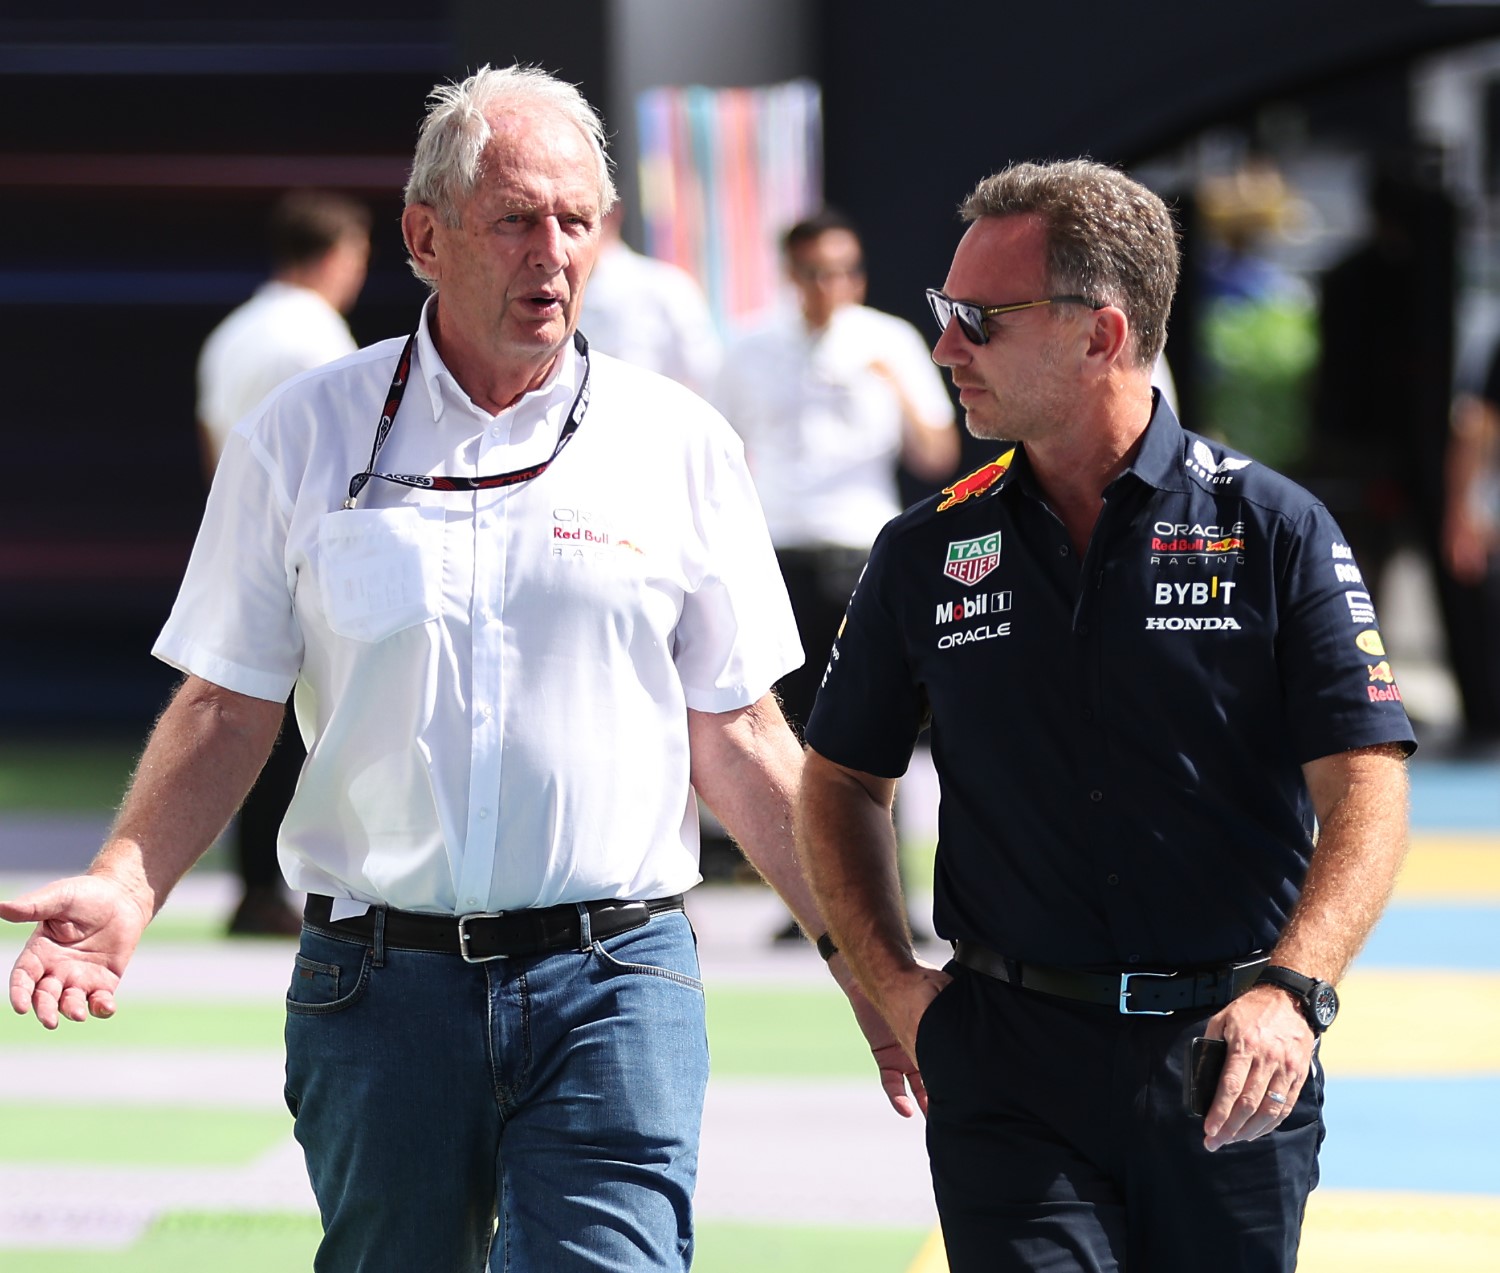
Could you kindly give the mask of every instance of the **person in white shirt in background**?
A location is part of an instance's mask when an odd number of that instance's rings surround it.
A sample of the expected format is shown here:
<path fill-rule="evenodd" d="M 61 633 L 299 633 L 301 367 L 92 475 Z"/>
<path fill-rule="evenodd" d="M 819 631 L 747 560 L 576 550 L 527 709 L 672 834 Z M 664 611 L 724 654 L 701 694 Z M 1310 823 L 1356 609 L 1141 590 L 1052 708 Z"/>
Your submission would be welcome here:
<path fill-rule="evenodd" d="M 580 326 L 592 349 L 667 376 L 704 396 L 710 391 L 722 359 L 722 344 L 702 288 L 688 272 L 673 264 L 636 252 L 622 238 L 623 205 L 617 204 L 603 221 L 598 259 L 585 296 Z"/>
<path fill-rule="evenodd" d="M 268 218 L 267 242 L 273 275 L 214 328 L 201 349 L 197 370 L 199 443 L 205 474 L 210 483 L 231 430 L 274 389 L 290 378 L 356 351 L 357 345 L 346 321 L 365 282 L 370 248 L 370 211 L 361 202 L 330 192 L 297 189 L 279 197 Z M 240 811 L 233 834 L 241 895 L 227 927 L 231 935 L 298 935 L 302 919 L 287 898 L 277 858 L 277 837 L 306 754 L 294 722 L 283 733 Z"/>
<path fill-rule="evenodd" d="M 799 734 L 808 717 L 843 613 L 875 536 L 901 509 L 897 480 L 898 464 L 923 482 L 938 482 L 952 473 L 961 452 L 952 403 L 926 341 L 910 323 L 864 305 L 866 281 L 861 240 L 850 218 L 829 207 L 787 229 L 781 244 L 796 304 L 779 310 L 731 344 L 712 397 L 743 441 L 790 597 L 807 661 L 776 684 L 784 712 Z M 791 922 L 776 934 L 778 942 L 799 940 L 799 927 Z"/>
<path fill-rule="evenodd" d="M 267 237 L 273 275 L 214 328 L 202 347 L 198 364 L 198 415 L 207 473 L 210 479 L 231 429 L 274 388 L 294 376 L 357 350 L 345 317 L 353 308 L 365 282 L 370 249 L 370 212 L 362 203 L 333 193 L 301 189 L 281 196 L 270 212 Z"/>

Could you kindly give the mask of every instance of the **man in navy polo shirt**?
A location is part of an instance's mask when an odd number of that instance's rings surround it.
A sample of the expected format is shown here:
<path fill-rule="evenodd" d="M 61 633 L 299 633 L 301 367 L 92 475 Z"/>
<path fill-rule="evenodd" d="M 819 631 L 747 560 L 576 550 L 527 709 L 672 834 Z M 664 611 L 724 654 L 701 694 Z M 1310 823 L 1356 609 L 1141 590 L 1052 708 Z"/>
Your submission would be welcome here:
<path fill-rule="evenodd" d="M 1406 757 L 1415 744 L 1364 583 L 1336 523 L 1309 494 L 1254 461 L 1185 431 L 1149 384 L 1178 275 L 1174 224 L 1158 197 L 1107 166 L 1076 162 L 1016 165 L 980 183 L 961 210 L 969 225 L 933 307 L 942 330 L 934 359 L 950 369 L 972 434 L 997 441 L 995 460 L 886 525 L 854 594 L 812 717 L 799 823 L 805 862 L 831 930 L 821 949 L 847 960 L 923 1072 L 934 1187 L 952 1270 L 1292 1270 L 1323 1131 L 1317 1038 L 1338 1009 L 1334 988 L 1382 910 L 1406 847 Z M 942 972 L 918 962 L 906 932 L 889 807 L 919 730 L 929 722 L 941 793 L 934 922 L 956 955 Z M 1225 1041 L 1228 1058 L 1201 1123 L 1184 1105 L 1184 1071 L 1194 1036 Z"/>

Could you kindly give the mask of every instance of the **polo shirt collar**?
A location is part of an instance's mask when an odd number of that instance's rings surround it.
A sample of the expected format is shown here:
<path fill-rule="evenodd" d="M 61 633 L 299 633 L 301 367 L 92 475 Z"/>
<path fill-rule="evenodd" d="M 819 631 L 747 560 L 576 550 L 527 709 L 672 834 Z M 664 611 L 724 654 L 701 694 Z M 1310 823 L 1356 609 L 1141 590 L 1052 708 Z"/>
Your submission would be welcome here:
<path fill-rule="evenodd" d="M 1128 475 L 1158 490 L 1185 492 L 1192 488 L 1183 465 L 1183 429 L 1159 389 L 1153 388 L 1153 412 L 1134 460 L 1115 482 Z M 1038 497 L 1040 492 L 1030 468 L 1024 445 L 1016 445 L 1014 457 L 1007 471 L 995 484 L 994 491 L 1003 490 L 1014 483 Z"/>
<path fill-rule="evenodd" d="M 1183 492 L 1192 488 L 1183 464 L 1184 446 L 1184 431 L 1159 389 L 1153 389 L 1154 411 L 1134 460 L 1126 471 L 1144 483 L 1159 490 Z"/>
<path fill-rule="evenodd" d="M 433 421 L 441 420 L 445 407 L 459 404 L 471 414 L 491 417 L 475 405 L 444 363 L 431 336 L 430 317 L 437 300 L 435 292 L 424 302 L 417 332 L 417 367 L 429 399 Z M 570 337 L 545 382 L 526 394 L 507 410 L 515 410 L 524 404 L 548 414 L 560 404 L 565 412 L 576 395 L 583 369 L 583 361 L 578 354 L 574 340 Z"/>

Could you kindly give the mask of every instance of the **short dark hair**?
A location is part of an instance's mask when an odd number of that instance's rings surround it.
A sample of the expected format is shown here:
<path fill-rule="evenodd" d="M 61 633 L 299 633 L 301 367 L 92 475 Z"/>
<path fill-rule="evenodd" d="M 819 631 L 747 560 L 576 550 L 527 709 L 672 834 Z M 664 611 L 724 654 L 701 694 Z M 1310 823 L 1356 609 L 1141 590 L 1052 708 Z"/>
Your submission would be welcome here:
<path fill-rule="evenodd" d="M 280 197 L 272 208 L 268 224 L 268 246 L 273 267 L 279 269 L 304 265 L 320 259 L 344 239 L 352 237 L 369 238 L 371 216 L 367 207 L 355 200 L 333 193 L 314 190 L 298 190 L 289 192 Z"/>
<path fill-rule="evenodd" d="M 792 225 L 782 236 L 782 250 L 789 257 L 797 249 L 830 232 L 841 231 L 853 235 L 856 240 L 860 239 L 859 231 L 852 219 L 840 210 L 827 206 Z"/>
<path fill-rule="evenodd" d="M 1115 168 L 1085 159 L 1039 163 L 1016 163 L 980 182 L 959 208 L 964 221 L 1020 215 L 1037 215 L 1046 227 L 1048 284 L 1055 291 L 1082 295 L 1096 303 L 1120 307 L 1130 324 L 1136 366 L 1151 367 L 1164 346 L 1167 321 L 1177 283 L 1179 265 L 1176 228 L 1166 204 L 1154 192 Z"/>

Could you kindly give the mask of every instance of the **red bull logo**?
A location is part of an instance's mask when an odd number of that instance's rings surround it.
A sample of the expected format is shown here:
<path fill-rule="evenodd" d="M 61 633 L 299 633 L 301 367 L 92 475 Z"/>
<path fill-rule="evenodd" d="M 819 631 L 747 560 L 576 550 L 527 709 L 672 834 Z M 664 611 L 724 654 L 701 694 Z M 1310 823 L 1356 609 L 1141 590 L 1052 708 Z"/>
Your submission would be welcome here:
<path fill-rule="evenodd" d="M 1212 554 L 1219 554 L 1242 551 L 1245 546 L 1245 541 L 1239 537 L 1227 537 L 1210 541 L 1205 546 L 1203 551 Z"/>
<path fill-rule="evenodd" d="M 1402 695 L 1395 682 L 1394 676 L 1388 661 L 1383 659 L 1374 665 L 1366 665 L 1370 684 L 1367 685 L 1367 695 L 1370 703 L 1393 702 L 1402 702 Z"/>
<path fill-rule="evenodd" d="M 1014 447 L 997 458 L 959 479 L 954 484 L 943 489 L 943 494 L 947 497 L 937 506 L 937 511 L 944 511 L 972 497 L 984 494 L 1005 474 L 1013 461 L 1014 452 Z"/>

